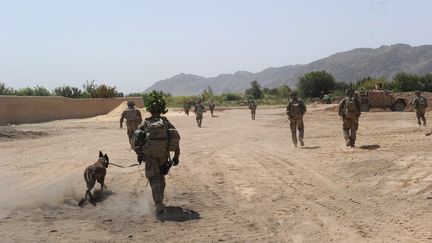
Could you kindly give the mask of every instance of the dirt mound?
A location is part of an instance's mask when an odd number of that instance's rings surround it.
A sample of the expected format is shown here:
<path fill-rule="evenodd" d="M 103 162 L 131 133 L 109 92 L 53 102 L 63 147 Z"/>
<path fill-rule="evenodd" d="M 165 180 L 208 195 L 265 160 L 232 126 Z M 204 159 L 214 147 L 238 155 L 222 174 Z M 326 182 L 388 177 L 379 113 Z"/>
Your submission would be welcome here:
<path fill-rule="evenodd" d="M 117 107 L 108 113 L 104 115 L 100 115 L 92 118 L 87 119 L 89 120 L 94 121 L 116 121 L 120 120 L 121 115 L 123 111 L 127 108 L 127 101 L 124 101 Z M 144 113 L 146 112 L 145 109 L 140 109 L 141 113 L 144 117 L 145 114 Z"/>
<path fill-rule="evenodd" d="M 24 131 L 18 130 L 10 126 L 3 126 L 1 127 L 0 128 L 0 139 L 19 139 L 36 138 L 48 135 L 47 133 L 39 131 Z"/>

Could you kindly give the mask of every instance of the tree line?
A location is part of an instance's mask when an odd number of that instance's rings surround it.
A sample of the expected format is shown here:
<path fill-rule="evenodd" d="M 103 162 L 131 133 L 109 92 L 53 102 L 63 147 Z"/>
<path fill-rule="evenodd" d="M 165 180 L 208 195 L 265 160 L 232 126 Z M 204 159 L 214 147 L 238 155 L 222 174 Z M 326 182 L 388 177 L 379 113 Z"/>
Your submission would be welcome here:
<path fill-rule="evenodd" d="M 124 97 L 123 93 L 117 91 L 116 86 L 111 86 L 104 84 L 95 84 L 94 80 L 90 81 L 86 81 L 84 85 L 83 83 L 82 89 L 66 85 L 58 87 L 51 91 L 41 86 L 28 87 L 17 89 L 10 87 L 6 86 L 4 83 L 0 83 L 0 95 L 32 96 L 61 96 L 71 98 L 105 98 Z"/>
<path fill-rule="evenodd" d="M 324 94 L 336 96 L 343 95 L 344 91 L 349 88 L 367 90 L 379 88 L 400 92 L 406 92 L 418 90 L 432 92 L 432 73 L 424 75 L 420 75 L 402 72 L 395 74 L 391 81 L 383 77 L 366 77 L 352 83 L 341 81 L 336 81 L 334 77 L 329 73 L 325 71 L 313 71 L 300 76 L 297 82 L 296 88 L 301 97 L 308 98 L 322 97 Z M 202 94 L 190 96 L 174 96 L 168 93 L 163 93 L 167 100 L 168 105 L 180 106 L 184 103 L 199 100 L 206 101 L 213 100 L 221 104 L 231 105 L 237 105 L 248 101 L 252 99 L 259 100 L 261 104 L 275 104 L 286 103 L 292 90 L 288 85 L 284 84 L 277 88 L 262 88 L 260 83 L 256 80 L 253 80 L 248 88 L 243 92 L 230 92 L 219 94 L 215 94 L 210 86 L 203 90 Z M 51 91 L 41 86 L 31 87 L 16 89 L 6 86 L 4 83 L 0 83 L 0 95 L 35 96 L 61 96 L 71 98 L 103 98 L 124 97 L 123 93 L 117 91 L 116 87 L 103 84 L 97 85 L 93 79 L 85 83 L 82 87 L 82 89 L 65 85 L 58 87 Z M 128 94 L 127 96 L 140 96 L 145 99 L 147 94 L 146 92 Z"/>
<path fill-rule="evenodd" d="M 408 92 L 418 90 L 423 91 L 432 92 L 432 74 L 427 74 L 423 76 L 410 73 L 400 72 L 394 75 L 390 81 L 383 77 L 376 78 L 368 77 L 363 78 L 353 83 L 351 83 L 340 81 L 336 81 L 333 76 L 325 71 L 318 71 L 307 73 L 300 77 L 297 84 L 297 88 L 301 96 L 306 98 L 319 97 L 323 94 L 331 94 L 340 95 L 346 89 L 351 87 L 354 89 L 365 90 L 376 89 L 376 88 L 389 90 L 397 92 Z"/>

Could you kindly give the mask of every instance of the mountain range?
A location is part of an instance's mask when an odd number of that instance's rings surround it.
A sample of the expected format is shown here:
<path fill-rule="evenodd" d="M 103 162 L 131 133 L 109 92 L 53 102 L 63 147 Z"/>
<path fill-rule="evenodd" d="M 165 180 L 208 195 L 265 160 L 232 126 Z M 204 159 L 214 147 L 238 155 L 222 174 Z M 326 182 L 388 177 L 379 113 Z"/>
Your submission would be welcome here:
<path fill-rule="evenodd" d="M 376 77 L 386 77 L 389 81 L 397 72 L 405 72 L 423 75 L 427 73 L 432 73 L 432 45 L 426 45 L 413 47 L 406 44 L 396 44 L 388 46 L 382 46 L 378 48 L 359 48 L 344 52 L 337 53 L 325 58 L 320 59 L 308 64 L 289 65 L 280 67 L 269 68 L 257 73 L 253 73 L 245 71 L 239 71 L 232 74 L 221 74 L 215 77 L 208 78 L 195 75 L 182 73 L 167 79 L 158 81 L 146 90 L 159 90 L 176 95 L 194 95 L 202 93 L 207 87 L 211 87 L 214 93 L 239 92 L 243 92 L 246 88 L 250 87 L 250 82 L 257 79 L 262 87 L 274 88 L 284 84 L 295 87 L 299 77 L 308 72 L 325 70 L 333 75 L 337 81 L 353 82 L 367 76 Z"/>

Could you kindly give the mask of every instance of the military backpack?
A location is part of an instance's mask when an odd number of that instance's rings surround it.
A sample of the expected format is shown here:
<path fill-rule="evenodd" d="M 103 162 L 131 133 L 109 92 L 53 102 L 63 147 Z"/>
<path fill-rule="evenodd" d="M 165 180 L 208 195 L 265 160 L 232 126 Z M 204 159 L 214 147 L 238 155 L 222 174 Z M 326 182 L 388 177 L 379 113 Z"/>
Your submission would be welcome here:
<path fill-rule="evenodd" d="M 138 114 L 138 110 L 134 109 L 135 108 L 131 109 L 128 108 L 128 109 L 124 111 L 126 115 L 126 120 L 129 121 L 133 121 L 137 120 Z"/>
<path fill-rule="evenodd" d="M 153 118 L 145 121 L 146 123 L 142 129 L 136 129 L 134 136 L 134 140 L 135 146 L 141 147 L 144 154 L 148 156 L 163 156 L 167 155 L 169 151 L 176 151 L 179 147 L 180 136 L 178 132 L 174 127 L 169 129 L 164 119 L 162 118 Z"/>

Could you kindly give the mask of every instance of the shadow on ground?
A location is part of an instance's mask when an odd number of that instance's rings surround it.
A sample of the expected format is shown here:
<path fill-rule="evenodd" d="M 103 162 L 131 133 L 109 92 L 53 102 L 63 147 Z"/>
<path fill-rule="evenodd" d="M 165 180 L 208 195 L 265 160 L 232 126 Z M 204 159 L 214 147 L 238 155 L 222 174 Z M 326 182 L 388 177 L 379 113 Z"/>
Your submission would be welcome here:
<path fill-rule="evenodd" d="M 102 191 L 100 190 L 94 190 L 93 195 L 93 199 L 89 199 L 87 200 L 84 198 L 81 199 L 79 203 L 79 206 L 83 206 L 88 202 L 94 206 L 96 206 L 98 202 L 99 203 L 100 203 L 104 201 L 108 198 L 113 195 L 115 195 L 115 193 L 109 190 L 106 190 L 106 189 Z"/>
<path fill-rule="evenodd" d="M 370 150 L 374 150 L 380 148 L 380 145 L 376 144 L 371 144 L 373 145 L 363 145 L 359 148 L 361 149 Z"/>
<path fill-rule="evenodd" d="M 318 146 L 303 146 L 305 147 L 301 147 L 301 149 L 309 149 L 309 150 L 321 148 Z"/>
<path fill-rule="evenodd" d="M 200 215 L 198 212 L 191 210 L 185 209 L 181 207 L 177 206 L 166 206 L 164 212 L 157 214 L 157 219 L 161 221 L 168 221 L 183 222 L 191 220 L 201 219 Z"/>

